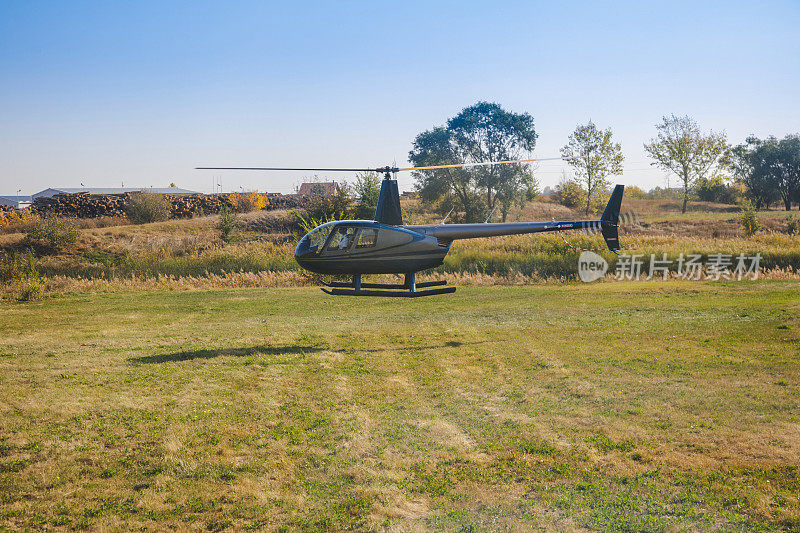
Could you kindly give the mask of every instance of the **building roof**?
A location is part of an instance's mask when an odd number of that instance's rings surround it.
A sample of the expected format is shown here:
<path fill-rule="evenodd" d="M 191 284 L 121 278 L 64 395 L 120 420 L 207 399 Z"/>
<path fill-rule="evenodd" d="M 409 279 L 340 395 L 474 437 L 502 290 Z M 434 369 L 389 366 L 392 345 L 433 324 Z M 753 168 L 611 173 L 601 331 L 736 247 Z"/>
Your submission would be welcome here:
<path fill-rule="evenodd" d="M 29 205 L 32 201 L 31 196 L 3 195 L 5 196 L 0 196 L 0 205 L 5 205 L 17 207 L 25 207 Z"/>
<path fill-rule="evenodd" d="M 32 200 L 30 195 L 25 196 L 9 195 L 0 195 L 0 198 L 7 200 L 20 201 L 28 201 Z"/>
<path fill-rule="evenodd" d="M 53 196 L 57 194 L 67 194 L 86 193 L 92 195 L 119 195 L 136 192 L 145 191 L 158 194 L 185 195 L 194 194 L 201 194 L 197 192 L 176 187 L 160 188 L 109 188 L 87 187 L 82 187 L 78 188 L 49 188 L 34 194 L 31 198 L 46 197 Z"/>
<path fill-rule="evenodd" d="M 301 196 L 307 196 L 311 194 L 322 192 L 323 195 L 333 194 L 336 192 L 338 185 L 335 181 L 329 182 L 310 182 L 302 183 L 297 193 Z"/>

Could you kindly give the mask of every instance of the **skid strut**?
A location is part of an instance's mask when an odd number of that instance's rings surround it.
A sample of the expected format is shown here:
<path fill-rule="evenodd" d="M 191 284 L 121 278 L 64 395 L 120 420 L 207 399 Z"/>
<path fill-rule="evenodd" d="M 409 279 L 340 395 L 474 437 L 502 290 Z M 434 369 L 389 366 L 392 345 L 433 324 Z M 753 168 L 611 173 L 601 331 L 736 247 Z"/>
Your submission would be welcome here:
<path fill-rule="evenodd" d="M 404 284 L 366 283 L 362 283 L 360 274 L 354 275 L 351 283 L 334 281 L 329 283 L 324 283 L 328 288 L 321 289 L 328 294 L 335 295 L 366 296 L 391 297 L 418 297 L 452 293 L 456 291 L 456 287 L 445 287 L 433 289 L 426 289 L 430 287 L 439 287 L 448 283 L 444 280 L 416 283 L 415 272 L 406 273 Z"/>

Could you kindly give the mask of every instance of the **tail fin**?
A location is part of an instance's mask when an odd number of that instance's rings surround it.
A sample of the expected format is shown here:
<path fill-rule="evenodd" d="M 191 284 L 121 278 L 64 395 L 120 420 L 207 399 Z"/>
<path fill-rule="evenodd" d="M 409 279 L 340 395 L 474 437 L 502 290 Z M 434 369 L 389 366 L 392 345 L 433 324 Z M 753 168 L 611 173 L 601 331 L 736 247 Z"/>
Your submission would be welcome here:
<path fill-rule="evenodd" d="M 382 179 L 380 192 L 375 214 L 374 220 L 380 223 L 391 225 L 403 225 L 397 181 L 392 179 Z"/>
<path fill-rule="evenodd" d="M 609 249 L 616 253 L 620 248 L 618 236 L 618 224 L 621 205 L 624 189 L 624 185 L 616 185 L 614 190 L 604 211 L 601 218 L 601 231 Z"/>

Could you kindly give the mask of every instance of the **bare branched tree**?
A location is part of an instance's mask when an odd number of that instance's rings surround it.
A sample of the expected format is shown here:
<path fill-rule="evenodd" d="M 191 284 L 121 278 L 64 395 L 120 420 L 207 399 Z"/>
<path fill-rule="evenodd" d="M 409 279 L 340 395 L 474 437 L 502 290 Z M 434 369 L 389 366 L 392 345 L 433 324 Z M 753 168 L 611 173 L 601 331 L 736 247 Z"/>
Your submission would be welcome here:
<path fill-rule="evenodd" d="M 695 121 L 689 116 L 678 117 L 673 115 L 663 117 L 662 122 L 656 126 L 658 133 L 657 137 L 644 145 L 644 149 L 653 160 L 651 164 L 679 176 L 683 183 L 683 199 L 682 212 L 686 213 L 689 193 L 699 177 L 705 177 L 712 171 L 729 149 L 725 133 L 711 131 L 704 135 Z"/>
<path fill-rule="evenodd" d="M 575 170 L 576 179 L 587 189 L 586 214 L 590 212 L 591 200 L 596 192 L 605 190 L 608 186 L 608 176 L 622 174 L 622 164 L 624 159 L 621 149 L 621 145 L 612 141 L 612 129 L 600 130 L 591 120 L 585 125 L 580 125 L 570 134 L 568 143 L 561 149 L 562 157 L 569 158 L 568 162 Z"/>

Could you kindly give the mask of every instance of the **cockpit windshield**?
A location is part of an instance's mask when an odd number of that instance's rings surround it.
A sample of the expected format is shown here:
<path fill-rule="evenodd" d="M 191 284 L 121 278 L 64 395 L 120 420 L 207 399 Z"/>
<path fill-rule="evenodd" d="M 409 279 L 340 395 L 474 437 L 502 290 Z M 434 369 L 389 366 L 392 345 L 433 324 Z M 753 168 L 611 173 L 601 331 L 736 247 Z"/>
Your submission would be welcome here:
<path fill-rule="evenodd" d="M 337 222 L 329 222 L 316 228 L 304 236 L 298 244 L 295 251 L 295 256 L 300 257 L 318 254 L 322 249 L 336 223 Z"/>

